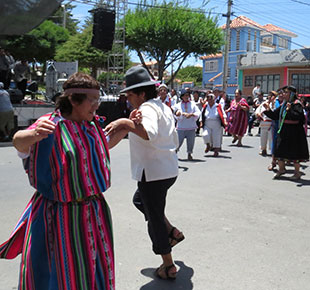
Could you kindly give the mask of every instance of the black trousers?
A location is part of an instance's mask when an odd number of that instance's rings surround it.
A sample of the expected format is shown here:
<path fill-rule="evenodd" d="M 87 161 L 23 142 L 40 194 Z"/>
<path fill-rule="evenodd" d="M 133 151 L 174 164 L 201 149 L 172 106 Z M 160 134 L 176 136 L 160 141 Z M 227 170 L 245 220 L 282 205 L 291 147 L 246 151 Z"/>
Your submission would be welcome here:
<path fill-rule="evenodd" d="M 135 193 L 133 198 L 133 202 L 136 207 L 144 214 L 145 218 L 148 223 L 148 232 L 152 242 L 152 247 L 155 254 L 163 255 L 171 253 L 171 247 L 169 241 L 169 233 L 168 233 L 165 221 L 165 213 L 166 197 L 168 189 L 175 183 L 177 177 L 161 180 L 146 182 L 143 173 L 142 181 L 138 183 L 138 188 Z"/>

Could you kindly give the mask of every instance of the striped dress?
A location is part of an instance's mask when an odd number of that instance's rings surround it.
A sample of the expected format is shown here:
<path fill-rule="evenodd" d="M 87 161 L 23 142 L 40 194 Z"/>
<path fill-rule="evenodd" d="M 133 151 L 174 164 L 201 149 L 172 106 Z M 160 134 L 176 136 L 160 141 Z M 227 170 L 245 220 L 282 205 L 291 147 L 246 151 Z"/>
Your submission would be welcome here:
<path fill-rule="evenodd" d="M 79 123 L 61 118 L 60 113 L 56 112 L 42 117 L 48 118 L 57 124 L 54 134 L 32 146 L 29 157 L 23 161 L 30 183 L 36 190 L 7 242 L 3 243 L 0 247 L 0 258 L 11 259 L 22 253 L 19 280 L 19 289 L 32 290 L 82 290 L 90 289 L 111 290 L 115 288 L 113 241 L 110 211 L 102 193 L 110 186 L 110 165 L 107 141 L 97 119 L 92 122 L 86 122 Z M 29 128 L 36 126 L 37 122 Z"/>
<path fill-rule="evenodd" d="M 227 129 L 228 132 L 233 135 L 243 136 L 245 134 L 248 124 L 248 117 L 247 112 L 241 109 L 239 105 L 240 104 L 249 108 L 248 104 L 244 98 L 240 98 L 242 99 L 238 102 L 237 103 L 235 99 L 232 101 L 230 106 L 231 110 L 229 117 Z"/>

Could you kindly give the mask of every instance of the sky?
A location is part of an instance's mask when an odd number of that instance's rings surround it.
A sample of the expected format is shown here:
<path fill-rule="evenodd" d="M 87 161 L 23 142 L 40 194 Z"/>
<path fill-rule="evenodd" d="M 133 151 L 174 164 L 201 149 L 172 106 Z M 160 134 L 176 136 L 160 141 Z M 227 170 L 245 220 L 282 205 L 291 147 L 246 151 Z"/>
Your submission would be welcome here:
<path fill-rule="evenodd" d="M 264 25 L 270 23 L 293 32 L 299 36 L 292 39 L 292 49 L 299 49 L 305 46 L 310 48 L 310 36 L 309 32 L 310 22 L 310 0 L 233 0 L 232 11 L 234 15 L 231 19 L 243 15 L 253 20 L 259 24 Z M 227 0 L 210 0 L 206 5 L 202 7 L 202 3 L 207 1 L 189 1 L 191 8 L 201 8 L 206 11 L 212 10 L 213 16 L 218 16 L 218 22 L 220 26 L 226 23 L 226 18 L 221 15 L 227 13 Z M 93 4 L 97 0 L 91 0 L 87 1 L 83 0 L 77 0 L 75 1 L 70 1 L 72 4 L 77 6 L 73 11 L 73 17 L 82 22 L 84 21 L 86 17 L 91 15 L 88 11 L 93 8 Z M 185 62 L 183 66 L 200 64 L 202 66 L 202 60 L 191 57 Z M 131 57 L 132 61 L 139 61 L 135 53 L 131 53 Z M 138 0 L 129 0 L 128 3 L 138 3 Z M 129 5 L 129 8 L 134 8 L 136 5 Z M 88 2 L 88 4 L 81 4 L 84 2 Z M 64 1 L 65 3 L 69 1 Z"/>

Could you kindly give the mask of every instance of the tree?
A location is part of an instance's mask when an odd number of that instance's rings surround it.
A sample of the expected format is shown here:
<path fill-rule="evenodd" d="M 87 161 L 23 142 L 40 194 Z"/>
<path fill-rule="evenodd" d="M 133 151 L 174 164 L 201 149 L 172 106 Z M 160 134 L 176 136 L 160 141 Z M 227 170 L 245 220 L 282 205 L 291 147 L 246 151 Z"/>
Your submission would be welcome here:
<path fill-rule="evenodd" d="M 48 59 L 53 59 L 55 55 L 57 47 L 61 46 L 69 37 L 69 32 L 64 28 L 53 23 L 52 21 L 46 20 L 38 27 L 27 34 L 20 36 L 8 36 L 5 42 L 4 47 L 11 52 L 15 59 L 24 59 L 30 61 L 36 60 L 41 63 L 45 63 Z"/>
<path fill-rule="evenodd" d="M 180 69 L 177 74 L 176 77 L 182 81 L 182 82 L 189 81 L 193 81 L 195 84 L 203 82 L 202 81 L 202 67 L 188 66 L 184 68 L 182 68 Z"/>
<path fill-rule="evenodd" d="M 91 46 L 92 30 L 92 26 L 88 26 L 80 33 L 70 36 L 69 40 L 62 46 L 58 48 L 55 58 L 58 61 L 78 61 L 80 67 L 91 67 L 92 76 L 96 76 L 96 72 L 99 67 L 106 67 L 107 59 L 108 55 L 105 53 Z"/>
<path fill-rule="evenodd" d="M 65 23 L 65 28 L 68 30 L 71 35 L 75 34 L 77 31 L 78 20 L 74 19 L 73 17 L 72 10 L 77 6 L 68 3 L 64 5 L 61 5 L 57 11 L 51 16 L 48 18 L 56 24 L 60 26 L 64 26 Z"/>
<path fill-rule="evenodd" d="M 126 43 L 129 48 L 136 51 L 140 59 L 141 63 L 145 66 L 145 59 L 154 59 L 158 62 L 159 76 L 159 80 L 162 80 L 164 71 L 174 62 L 179 61 L 177 69 L 168 81 L 169 84 L 172 81 L 187 57 L 191 55 L 197 57 L 204 54 L 209 54 L 218 52 L 223 42 L 223 34 L 221 29 L 217 27 L 217 23 L 216 19 L 212 19 L 210 15 L 206 16 L 205 13 L 198 13 L 185 7 L 179 6 L 178 2 L 172 2 L 168 3 L 164 2 L 160 7 L 145 8 L 145 5 L 140 5 L 133 11 L 129 10 L 125 17 L 126 37 Z"/>

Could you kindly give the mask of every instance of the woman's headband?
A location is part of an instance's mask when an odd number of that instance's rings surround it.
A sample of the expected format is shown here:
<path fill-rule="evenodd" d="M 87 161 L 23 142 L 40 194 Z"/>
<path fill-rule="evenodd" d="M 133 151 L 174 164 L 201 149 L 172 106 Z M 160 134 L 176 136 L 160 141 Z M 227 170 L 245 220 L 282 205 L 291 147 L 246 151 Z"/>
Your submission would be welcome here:
<path fill-rule="evenodd" d="M 98 95 L 99 97 L 99 91 L 98 89 L 86 88 L 67 88 L 69 89 L 65 89 L 64 92 L 66 94 L 85 94 L 88 95 L 86 94 Z"/>

